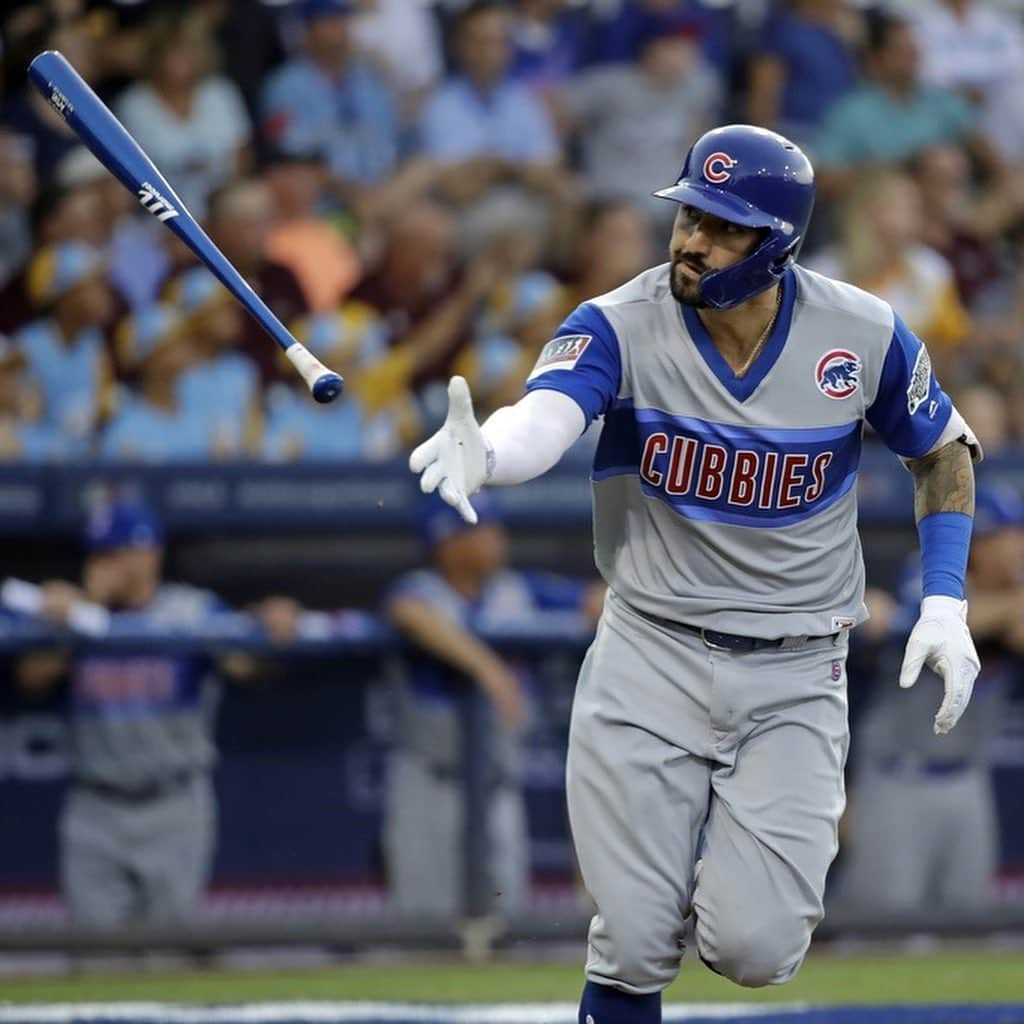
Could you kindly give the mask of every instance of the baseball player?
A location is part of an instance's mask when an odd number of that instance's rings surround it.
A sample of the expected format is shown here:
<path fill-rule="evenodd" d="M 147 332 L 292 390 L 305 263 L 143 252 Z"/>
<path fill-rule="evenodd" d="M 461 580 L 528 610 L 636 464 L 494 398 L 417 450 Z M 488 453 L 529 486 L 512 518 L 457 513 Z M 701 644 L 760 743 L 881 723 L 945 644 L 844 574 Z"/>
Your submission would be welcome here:
<path fill-rule="evenodd" d="M 66 678 L 71 732 L 71 783 L 60 820 L 61 882 L 72 915 L 79 924 L 101 927 L 137 922 L 160 924 L 187 921 L 209 877 L 215 844 L 216 810 L 212 774 L 215 758 L 212 731 L 217 694 L 217 671 L 239 679 L 252 672 L 251 660 L 245 654 L 223 655 L 219 661 L 195 651 L 155 651 L 142 640 L 136 649 L 79 646 L 74 653 L 59 649 L 25 654 L 18 666 L 18 683 L 27 692 L 43 693 Z M 66 623 L 73 605 L 84 598 L 112 610 L 129 611 L 156 630 L 195 629 L 225 604 L 212 592 L 162 580 L 163 529 L 152 510 L 140 501 L 122 499 L 94 510 L 84 532 L 86 555 L 81 588 L 67 581 L 51 581 L 43 586 L 43 614 L 52 621 Z"/>
<path fill-rule="evenodd" d="M 836 852 L 848 737 L 845 670 L 848 631 L 866 617 L 854 487 L 864 421 L 905 461 L 914 478 L 924 581 L 920 616 L 909 638 L 899 683 L 912 686 L 925 662 L 941 674 L 946 692 L 933 724 L 940 734 L 952 729 L 967 705 L 979 664 L 965 620 L 963 585 L 973 512 L 973 435 L 933 376 L 927 351 L 888 304 L 852 286 L 807 271 L 795 262 L 810 219 L 815 190 L 812 166 L 795 144 L 765 129 L 735 124 L 710 131 L 693 144 L 676 184 L 656 194 L 678 204 L 667 262 L 576 308 L 540 355 L 522 399 L 477 426 L 465 381 L 451 380 L 448 419 L 409 459 L 424 491 L 436 490 L 472 521 L 471 495 L 484 483 L 515 484 L 548 470 L 594 418 L 604 418 L 592 472 L 596 564 L 610 587 L 597 634 L 581 668 L 570 733 L 567 778 L 569 813 L 582 876 L 598 910 L 591 925 L 580 1024 L 658 1021 L 661 993 L 680 969 L 685 928 L 693 927 L 697 952 L 711 969 L 747 987 L 785 983 L 796 974 L 820 917 L 826 872 Z"/>

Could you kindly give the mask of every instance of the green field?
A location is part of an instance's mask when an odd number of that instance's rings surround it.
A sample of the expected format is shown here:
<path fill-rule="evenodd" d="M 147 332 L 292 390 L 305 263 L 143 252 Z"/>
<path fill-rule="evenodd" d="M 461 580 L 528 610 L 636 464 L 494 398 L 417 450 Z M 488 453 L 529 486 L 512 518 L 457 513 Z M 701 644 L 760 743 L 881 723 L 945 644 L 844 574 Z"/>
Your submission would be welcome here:
<path fill-rule="evenodd" d="M 475 966 L 439 960 L 435 963 L 360 964 L 302 972 L 214 971 L 179 974 L 146 973 L 25 978 L 0 977 L 0 1002 L 41 1002 L 165 1001 L 199 1003 L 295 1000 L 355 1000 L 459 1003 L 576 1001 L 581 984 L 581 967 L 557 963 L 504 963 Z M 860 956 L 815 955 L 809 958 L 796 981 L 787 986 L 756 990 L 741 989 L 714 975 L 697 963 L 687 965 L 679 979 L 666 993 L 669 1002 L 797 1002 L 831 1004 L 1024 1002 L 1024 953 L 947 952 L 921 957 L 903 954 Z"/>

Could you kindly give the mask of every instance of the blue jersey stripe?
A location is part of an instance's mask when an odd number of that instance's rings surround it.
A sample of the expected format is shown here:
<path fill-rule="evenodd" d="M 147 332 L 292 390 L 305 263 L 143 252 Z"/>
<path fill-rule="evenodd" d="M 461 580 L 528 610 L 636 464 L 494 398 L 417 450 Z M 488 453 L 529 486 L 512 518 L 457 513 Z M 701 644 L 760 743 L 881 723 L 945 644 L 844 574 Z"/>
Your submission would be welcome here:
<path fill-rule="evenodd" d="M 835 427 L 776 430 L 715 423 L 653 409 L 634 409 L 630 402 L 619 401 L 608 411 L 594 461 L 592 478 L 595 482 L 622 475 L 639 475 L 644 494 L 665 501 L 683 518 L 737 525 L 767 527 L 786 526 L 818 514 L 849 492 L 855 481 L 860 452 L 861 424 L 859 420 Z"/>

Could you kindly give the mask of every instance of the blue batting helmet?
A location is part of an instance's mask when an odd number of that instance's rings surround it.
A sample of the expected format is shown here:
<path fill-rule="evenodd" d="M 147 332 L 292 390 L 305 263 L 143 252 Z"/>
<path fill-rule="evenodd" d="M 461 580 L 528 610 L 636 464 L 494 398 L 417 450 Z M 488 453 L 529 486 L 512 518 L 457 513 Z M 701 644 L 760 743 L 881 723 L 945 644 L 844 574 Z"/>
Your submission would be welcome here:
<path fill-rule="evenodd" d="M 752 254 L 724 270 L 706 272 L 698 289 L 704 306 L 722 309 L 731 308 L 776 283 L 795 260 L 809 225 L 815 192 L 813 168 L 804 153 L 792 142 L 769 130 L 747 125 L 730 125 L 711 130 L 699 138 L 689 150 L 677 183 L 653 195 L 691 206 L 731 222 L 749 227 L 768 229 L 764 239 Z"/>

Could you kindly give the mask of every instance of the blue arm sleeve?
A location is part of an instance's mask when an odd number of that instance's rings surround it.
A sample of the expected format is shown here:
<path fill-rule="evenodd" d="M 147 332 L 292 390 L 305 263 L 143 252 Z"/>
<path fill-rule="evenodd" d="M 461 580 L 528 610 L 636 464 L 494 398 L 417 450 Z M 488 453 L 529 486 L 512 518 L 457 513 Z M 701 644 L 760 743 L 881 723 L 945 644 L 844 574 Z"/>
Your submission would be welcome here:
<path fill-rule="evenodd" d="M 918 530 L 921 550 L 922 596 L 942 595 L 951 596 L 961 601 L 964 597 L 964 585 L 973 521 L 971 516 L 957 512 L 936 512 L 922 518 L 918 525 Z"/>
<path fill-rule="evenodd" d="M 948 422 L 953 406 L 932 373 L 930 359 L 924 345 L 897 315 L 893 334 L 883 367 L 876 397 L 865 417 L 893 452 L 907 458 L 919 457 L 930 451 Z"/>
<path fill-rule="evenodd" d="M 621 360 L 618 340 L 614 330 L 602 311 L 591 303 L 583 303 L 565 320 L 553 340 L 544 347 L 526 383 L 527 391 L 546 389 L 557 390 L 571 397 L 583 410 L 588 424 L 606 411 L 618 394 L 621 377 Z"/>

